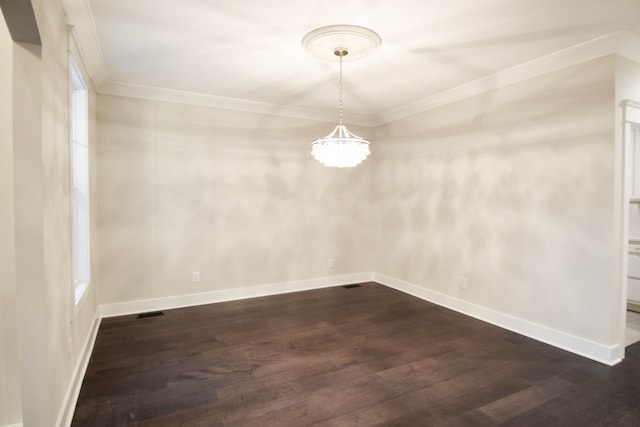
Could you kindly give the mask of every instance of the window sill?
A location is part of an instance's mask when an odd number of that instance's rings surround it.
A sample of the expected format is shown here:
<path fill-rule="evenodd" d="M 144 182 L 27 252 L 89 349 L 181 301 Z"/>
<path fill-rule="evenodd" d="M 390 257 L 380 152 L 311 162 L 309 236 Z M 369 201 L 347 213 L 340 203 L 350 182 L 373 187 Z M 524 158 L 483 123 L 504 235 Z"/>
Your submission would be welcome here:
<path fill-rule="evenodd" d="M 84 296 L 87 292 L 86 292 L 89 286 L 89 282 L 86 282 L 78 284 L 75 288 L 74 301 L 74 302 L 76 306 L 80 303 Z"/>

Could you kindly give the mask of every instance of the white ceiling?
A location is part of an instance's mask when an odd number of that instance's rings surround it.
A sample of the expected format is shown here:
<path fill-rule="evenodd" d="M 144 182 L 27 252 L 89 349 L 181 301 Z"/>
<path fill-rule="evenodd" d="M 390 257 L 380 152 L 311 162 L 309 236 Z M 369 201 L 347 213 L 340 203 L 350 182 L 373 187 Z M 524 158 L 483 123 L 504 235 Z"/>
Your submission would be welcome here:
<path fill-rule="evenodd" d="M 378 121 L 386 114 L 442 92 L 553 53 L 571 48 L 640 23 L 640 0 L 250 0 L 62 0 L 71 24 L 75 25 L 83 54 L 98 90 L 105 93 L 181 91 L 209 96 L 223 104 L 263 106 L 277 111 L 280 106 L 337 115 L 337 63 L 324 62 L 310 56 L 301 48 L 301 39 L 310 30 L 330 24 L 356 24 L 372 29 L 382 36 L 382 47 L 375 54 L 362 60 L 345 63 L 344 72 L 345 99 L 345 122 L 351 115 L 360 119 L 370 117 Z"/>

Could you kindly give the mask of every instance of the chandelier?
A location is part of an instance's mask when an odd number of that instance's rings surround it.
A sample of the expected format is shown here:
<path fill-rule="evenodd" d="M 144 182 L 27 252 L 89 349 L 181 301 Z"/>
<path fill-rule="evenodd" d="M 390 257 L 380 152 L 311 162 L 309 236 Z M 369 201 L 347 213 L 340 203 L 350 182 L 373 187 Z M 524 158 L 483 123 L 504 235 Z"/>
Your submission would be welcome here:
<path fill-rule="evenodd" d="M 344 58 L 353 51 L 356 55 L 350 55 L 354 59 L 359 58 L 376 50 L 380 46 L 381 40 L 378 34 L 366 28 L 350 25 L 335 25 L 316 29 L 307 34 L 302 41 L 303 47 L 309 52 L 322 59 L 339 58 L 339 123 L 330 134 L 326 136 L 313 141 L 311 153 L 316 160 L 328 167 L 355 167 L 370 155 L 369 141 L 349 131 L 343 123 L 343 83 L 342 74 Z"/>

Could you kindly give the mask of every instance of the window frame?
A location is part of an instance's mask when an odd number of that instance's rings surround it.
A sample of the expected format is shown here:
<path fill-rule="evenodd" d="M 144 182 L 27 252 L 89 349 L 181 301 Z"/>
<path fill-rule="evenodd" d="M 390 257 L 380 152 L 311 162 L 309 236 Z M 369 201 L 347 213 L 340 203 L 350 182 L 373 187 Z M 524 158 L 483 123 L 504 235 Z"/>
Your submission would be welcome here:
<path fill-rule="evenodd" d="M 70 177 L 71 242 L 71 262 L 72 294 L 74 306 L 78 306 L 86 294 L 91 282 L 91 242 L 90 175 L 89 164 L 90 158 L 89 151 L 90 143 L 89 138 L 88 91 L 87 84 L 79 65 L 70 53 L 69 58 L 69 143 Z"/>

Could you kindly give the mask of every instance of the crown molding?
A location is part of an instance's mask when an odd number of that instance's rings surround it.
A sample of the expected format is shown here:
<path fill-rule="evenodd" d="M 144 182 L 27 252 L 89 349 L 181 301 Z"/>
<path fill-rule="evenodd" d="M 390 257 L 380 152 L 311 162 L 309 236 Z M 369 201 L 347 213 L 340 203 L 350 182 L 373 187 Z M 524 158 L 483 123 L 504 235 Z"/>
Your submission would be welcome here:
<path fill-rule="evenodd" d="M 607 34 L 596 38 L 492 74 L 471 82 L 433 94 L 417 101 L 374 115 L 349 113 L 349 122 L 355 125 L 373 127 L 411 116 L 425 111 L 510 85 L 551 72 L 612 54 L 618 54 L 640 63 L 640 24 L 632 28 Z M 91 80 L 98 93 L 112 95 L 195 105 L 199 106 L 262 114 L 268 114 L 318 121 L 335 122 L 335 111 L 319 109 L 281 105 L 228 97 L 126 83 L 111 80 L 104 60 L 97 33 L 89 0 L 61 0 L 68 18 L 68 23 L 74 27 L 74 37 L 83 62 Z"/>
<path fill-rule="evenodd" d="M 380 125 L 404 118 L 435 108 L 520 82 L 545 74 L 605 56 L 618 53 L 640 63 L 640 34 L 629 30 L 623 30 L 604 35 L 586 42 L 581 43 L 492 74 L 477 80 L 440 92 L 417 101 L 388 111 L 376 117 L 376 125 Z"/>
<path fill-rule="evenodd" d="M 72 29 L 71 33 L 81 57 L 82 62 L 89 75 L 91 81 L 96 89 L 109 80 L 109 76 L 98 37 L 91 7 L 89 0 L 61 0 L 62 5 L 66 15 L 67 23 Z"/>
<path fill-rule="evenodd" d="M 369 115 L 349 114 L 350 124 L 373 127 L 411 116 L 422 112 L 494 90 L 568 67 L 613 54 L 619 54 L 640 63 L 640 34 L 630 30 L 622 30 L 602 36 L 492 74 L 477 80 L 440 92 L 417 101 L 388 111 L 378 115 Z M 112 95 L 179 103 L 208 107 L 262 114 L 280 115 L 288 117 L 331 122 L 335 121 L 335 112 L 317 109 L 287 106 L 198 93 L 105 80 L 97 89 L 99 93 Z"/>
<path fill-rule="evenodd" d="M 288 117 L 318 121 L 337 122 L 337 116 L 336 111 L 281 105 L 221 96 L 134 84 L 110 81 L 105 81 L 96 90 L 102 94 L 184 104 L 244 112 Z M 372 116 L 349 112 L 349 124 L 370 127 L 375 126 L 375 122 Z"/>

